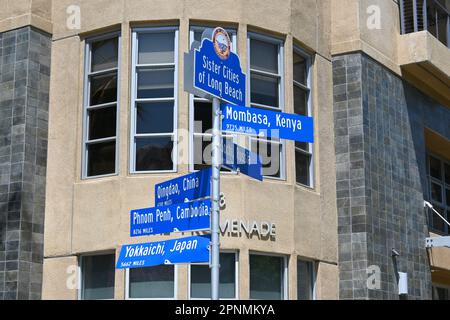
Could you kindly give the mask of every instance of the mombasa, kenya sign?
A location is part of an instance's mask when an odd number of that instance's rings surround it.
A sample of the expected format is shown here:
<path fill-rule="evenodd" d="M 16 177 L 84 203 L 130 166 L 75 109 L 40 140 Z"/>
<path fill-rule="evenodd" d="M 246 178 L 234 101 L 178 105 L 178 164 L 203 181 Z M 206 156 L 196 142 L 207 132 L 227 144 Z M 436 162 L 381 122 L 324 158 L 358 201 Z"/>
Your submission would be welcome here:
<path fill-rule="evenodd" d="M 221 107 L 223 116 L 222 123 L 222 130 L 226 132 L 232 132 L 253 135 L 262 135 L 270 137 L 293 140 L 303 142 L 314 143 L 313 117 L 301 116 L 293 114 L 271 111 L 258 108 L 251 108 L 243 106 L 235 106 L 230 104 L 226 104 Z"/>

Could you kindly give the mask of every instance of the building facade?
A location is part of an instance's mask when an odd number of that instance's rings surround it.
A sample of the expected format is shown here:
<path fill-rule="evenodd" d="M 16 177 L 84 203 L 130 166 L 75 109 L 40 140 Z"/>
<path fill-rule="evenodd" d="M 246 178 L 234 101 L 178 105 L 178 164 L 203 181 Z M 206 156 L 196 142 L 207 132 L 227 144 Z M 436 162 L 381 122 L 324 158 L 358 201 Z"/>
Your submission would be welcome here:
<path fill-rule="evenodd" d="M 399 299 L 398 272 L 407 274 L 409 299 L 448 299 L 450 292 L 450 247 L 426 248 L 425 238 L 449 236 L 450 227 L 423 203 L 427 201 L 445 218 L 450 217 L 450 66 L 448 1 L 429 1 L 425 7 L 413 1 L 375 0 L 209 1 L 109 0 L 44 0 L 6 1 L 0 21 L 0 299 L 208 299 L 210 295 L 209 265 L 183 265 L 124 270 L 114 269 L 122 244 L 158 241 L 180 236 L 170 235 L 129 238 L 129 210 L 154 206 L 154 184 L 209 166 L 212 119 L 211 103 L 184 91 L 184 55 L 207 27 L 226 27 L 247 78 L 247 106 L 314 117 L 314 144 L 228 134 L 224 136 L 260 154 L 264 167 L 264 183 L 224 170 L 222 180 L 220 297 L 228 299 Z"/>

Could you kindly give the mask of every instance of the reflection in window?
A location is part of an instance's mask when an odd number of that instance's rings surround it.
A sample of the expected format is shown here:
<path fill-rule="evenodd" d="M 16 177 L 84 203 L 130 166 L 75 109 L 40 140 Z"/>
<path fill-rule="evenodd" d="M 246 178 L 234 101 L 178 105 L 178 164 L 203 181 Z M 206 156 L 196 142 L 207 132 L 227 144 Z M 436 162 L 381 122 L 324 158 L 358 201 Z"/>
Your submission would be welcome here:
<path fill-rule="evenodd" d="M 82 259 L 81 274 L 82 278 L 81 299 L 84 300 L 107 299 L 114 299 L 115 269 L 115 257 L 113 253 L 109 255 L 83 256 Z"/>
<path fill-rule="evenodd" d="M 304 261 L 299 259 L 297 262 L 297 300 L 314 300 L 314 263 L 309 261 Z"/>
<path fill-rule="evenodd" d="M 303 116 L 311 116 L 309 105 L 310 95 L 310 89 L 308 86 L 308 76 L 309 70 L 308 59 L 300 53 L 299 49 L 294 48 L 293 57 L 293 79 L 294 107 L 294 113 Z M 311 143 L 295 142 L 295 161 L 296 183 L 311 187 L 313 185 L 312 170 L 312 163 L 313 159 L 312 152 L 313 147 Z"/>
<path fill-rule="evenodd" d="M 285 289 L 285 262 L 283 257 L 269 256 L 252 254 L 250 257 L 250 299 L 277 300 L 282 300 L 286 298 L 284 293 Z"/>
<path fill-rule="evenodd" d="M 116 173 L 117 124 L 118 88 L 118 72 L 119 38 L 116 34 L 99 40 L 87 40 L 86 53 L 86 59 L 91 60 L 87 62 L 88 68 L 85 72 L 85 79 L 88 89 L 85 93 L 85 131 L 83 176 L 89 177 L 106 175 Z"/>
<path fill-rule="evenodd" d="M 133 33 L 133 51 L 137 56 L 137 60 L 133 65 L 135 80 L 133 87 L 133 109 L 132 142 L 133 146 L 132 165 L 132 172 L 169 171 L 175 170 L 176 165 L 172 158 L 175 142 L 175 129 L 176 95 L 175 91 L 176 63 L 175 58 L 177 30 L 172 28 L 153 29 L 136 29 Z"/>
<path fill-rule="evenodd" d="M 220 253 L 220 257 L 219 294 L 220 299 L 232 299 L 236 298 L 236 269 L 235 265 L 236 261 L 236 253 Z M 208 265 L 191 265 L 190 274 L 190 297 L 194 299 L 211 299 L 211 272 Z"/>
<path fill-rule="evenodd" d="M 284 70 L 282 61 L 283 55 L 282 53 L 283 47 L 282 41 L 257 35 L 249 34 L 248 42 L 250 53 L 249 55 L 250 59 L 249 63 L 250 73 L 248 76 L 250 86 L 250 103 L 251 107 L 261 108 L 276 111 L 283 111 L 284 107 L 282 102 L 283 92 L 282 87 Z M 267 177 L 282 178 L 282 162 L 284 150 L 280 142 L 274 142 L 269 139 L 262 140 L 253 136 L 250 140 L 251 146 L 253 152 L 260 152 L 260 156 L 263 164 L 263 175 Z"/>
<path fill-rule="evenodd" d="M 172 265 L 163 265 L 159 266 L 142 268 L 134 268 L 129 270 L 129 289 L 128 298 L 135 299 L 171 299 L 175 298 L 175 267 Z"/>
<path fill-rule="evenodd" d="M 429 180 L 429 197 L 434 209 L 448 221 L 450 217 L 450 185 L 448 177 L 449 173 L 450 163 L 448 160 L 431 155 L 427 156 L 428 163 L 427 168 Z M 429 209 L 428 212 L 428 220 L 429 226 L 432 231 L 444 234 L 450 234 L 450 228 L 433 210 Z"/>

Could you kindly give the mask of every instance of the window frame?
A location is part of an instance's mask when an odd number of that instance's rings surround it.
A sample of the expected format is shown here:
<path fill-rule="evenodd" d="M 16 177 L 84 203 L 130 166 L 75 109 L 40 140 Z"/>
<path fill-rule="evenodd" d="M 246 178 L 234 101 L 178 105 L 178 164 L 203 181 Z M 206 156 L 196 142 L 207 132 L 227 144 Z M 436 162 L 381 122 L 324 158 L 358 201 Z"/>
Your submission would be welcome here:
<path fill-rule="evenodd" d="M 83 299 L 84 281 L 84 276 L 83 259 L 87 257 L 100 256 L 113 255 L 114 257 L 114 261 L 116 261 L 116 252 L 114 251 L 106 250 L 108 251 L 91 252 L 78 255 L 78 263 L 77 267 L 78 273 L 77 282 L 78 286 L 77 293 L 77 299 L 79 300 L 86 300 L 84 299 Z M 114 286 L 113 294 L 113 298 L 109 299 L 96 299 L 101 301 L 104 300 L 114 300 L 116 291 Z M 114 274 L 116 277 L 116 269 L 114 265 Z M 114 280 L 115 284 L 116 284 L 115 278 Z"/>
<path fill-rule="evenodd" d="M 131 81 L 130 106 L 130 142 L 129 150 L 130 154 L 129 163 L 129 173 L 133 175 L 157 173 L 178 173 L 178 83 L 179 79 L 178 75 L 179 61 L 179 26 L 152 27 L 140 27 L 132 28 L 131 33 L 132 44 L 131 49 L 131 73 L 130 77 Z M 173 146 L 171 159 L 173 163 L 172 169 L 168 170 L 154 170 L 136 171 L 136 138 L 159 138 L 163 138 L 172 137 Z M 172 133 L 154 133 L 136 134 L 136 105 L 139 101 L 143 103 L 150 102 L 168 102 L 173 100 L 173 129 Z M 174 31 L 174 63 L 138 64 L 139 47 L 138 34 L 171 32 Z M 138 69 L 150 70 L 168 67 L 174 67 L 174 93 L 173 98 L 166 97 L 162 98 L 137 98 L 137 87 Z"/>
<path fill-rule="evenodd" d="M 235 297 L 233 298 L 219 298 L 219 300 L 228 301 L 239 300 L 239 267 L 240 263 L 239 258 L 239 250 L 227 249 L 223 249 L 225 250 L 220 250 L 220 253 L 234 253 L 235 257 Z M 197 298 L 191 297 L 191 267 L 197 265 L 209 266 L 209 263 L 191 263 L 188 267 L 188 300 L 194 300 L 202 301 L 211 300 L 211 298 Z M 220 288 L 220 283 L 219 286 Z"/>
<path fill-rule="evenodd" d="M 308 147 L 308 151 L 297 147 L 294 142 L 294 155 L 295 177 L 295 181 L 296 185 L 312 189 L 316 188 L 315 187 L 314 162 L 314 147 L 313 143 L 307 143 Z M 294 53 L 305 59 L 306 71 L 306 85 L 298 82 L 292 78 L 292 84 L 293 82 L 292 90 L 294 95 L 294 89 L 296 86 L 307 93 L 307 115 L 305 116 L 312 117 L 313 115 L 313 91 L 312 93 L 313 76 L 312 72 L 313 56 L 309 54 L 294 43 L 293 48 L 293 55 Z M 310 162 L 309 166 L 308 179 L 309 184 L 304 184 L 297 182 L 296 169 L 296 161 L 295 157 L 297 152 L 310 157 Z M 295 112 L 295 101 L 293 100 L 294 114 Z"/>
<path fill-rule="evenodd" d="M 256 107 L 264 110 L 285 112 L 285 107 L 285 64 L 285 39 L 267 35 L 256 32 L 248 31 L 247 34 L 247 79 L 246 83 L 247 97 L 247 106 L 252 107 Z M 278 88 L 279 101 L 278 102 L 279 107 L 277 108 L 256 103 L 251 103 L 251 78 L 252 72 L 253 72 L 259 75 L 265 75 L 271 77 L 276 77 L 279 79 Z M 251 41 L 252 39 L 277 45 L 278 47 L 278 74 L 257 70 L 251 68 Z M 280 177 L 268 176 L 263 175 L 264 179 L 268 179 L 280 181 L 286 181 L 286 143 L 285 139 L 281 139 L 278 141 L 273 141 L 255 136 L 248 136 L 249 149 L 251 150 L 252 140 L 255 140 L 272 144 L 278 144 L 280 147 L 280 169 L 279 167 Z"/>
<path fill-rule="evenodd" d="M 189 172 L 196 172 L 200 170 L 195 170 L 195 137 L 211 137 L 211 144 L 212 142 L 212 133 L 195 133 L 195 102 L 213 103 L 209 100 L 204 98 L 198 97 L 194 97 L 196 96 L 190 92 L 189 97 Z M 195 32 L 201 31 L 207 28 L 211 28 L 210 26 L 194 25 L 190 25 L 189 30 L 189 48 L 191 48 L 192 43 L 195 41 L 194 36 Z M 238 54 L 237 39 L 237 30 L 233 28 L 224 28 L 230 36 L 232 44 L 232 52 Z M 222 135 L 223 138 L 233 138 L 233 142 L 237 142 L 237 137 L 235 134 L 223 132 Z M 238 174 L 235 172 L 221 171 L 221 174 Z"/>
<path fill-rule="evenodd" d="M 179 280 L 178 271 L 178 266 L 177 264 L 173 264 L 174 276 L 174 293 L 172 298 L 132 298 L 129 296 L 130 292 L 130 270 L 128 267 L 125 271 L 125 300 L 173 300 L 177 300 L 178 298 L 178 278 Z"/>
<path fill-rule="evenodd" d="M 263 299 L 251 299 L 251 276 L 250 261 L 251 255 L 255 255 L 272 257 L 283 258 L 283 264 L 282 273 L 283 271 L 282 279 L 280 285 L 284 286 L 282 291 L 283 297 L 279 300 L 281 301 L 285 300 L 289 300 L 289 256 L 281 254 L 265 252 L 255 251 L 249 251 L 248 260 L 248 276 L 249 300 L 259 301 Z"/>
<path fill-rule="evenodd" d="M 447 220 L 450 218 L 446 213 L 450 213 L 450 203 L 447 203 L 446 198 L 446 189 L 450 190 L 450 184 L 447 184 L 445 180 L 445 165 L 448 165 L 450 168 L 450 160 L 445 159 L 441 156 L 427 150 L 426 155 L 426 168 L 428 188 L 428 198 L 430 202 L 434 208 L 439 207 L 444 209 L 443 215 Z M 441 180 L 431 176 L 430 165 L 430 158 L 432 157 L 440 161 L 440 167 L 442 175 Z M 443 224 L 446 231 L 444 231 L 434 228 L 432 221 L 428 221 L 428 227 L 431 232 L 436 233 L 442 235 L 450 235 L 450 227 L 443 220 Z M 442 202 L 440 203 L 436 200 L 432 200 L 432 183 L 438 184 L 441 188 L 441 194 Z M 437 215 L 434 211 L 431 215 Z"/>
<path fill-rule="evenodd" d="M 121 31 L 115 31 L 85 39 L 84 57 L 83 102 L 83 115 L 82 162 L 81 179 L 84 180 L 115 176 L 119 175 L 119 150 L 118 150 L 120 143 L 120 110 L 121 88 L 120 84 L 121 70 L 121 50 L 122 38 Z M 115 169 L 114 173 L 91 176 L 88 175 L 88 145 L 97 143 L 115 141 L 116 142 L 115 151 Z M 88 138 L 89 124 L 88 117 L 88 113 L 90 110 L 94 110 L 112 107 L 114 104 L 116 108 L 116 135 L 112 137 L 90 140 Z M 117 100 L 113 102 L 90 106 L 91 86 L 90 76 L 110 73 L 114 71 L 117 71 Z M 91 72 L 92 52 L 91 48 L 93 43 L 100 41 L 112 39 L 117 37 L 118 41 L 118 52 L 117 67 L 94 72 Z"/>

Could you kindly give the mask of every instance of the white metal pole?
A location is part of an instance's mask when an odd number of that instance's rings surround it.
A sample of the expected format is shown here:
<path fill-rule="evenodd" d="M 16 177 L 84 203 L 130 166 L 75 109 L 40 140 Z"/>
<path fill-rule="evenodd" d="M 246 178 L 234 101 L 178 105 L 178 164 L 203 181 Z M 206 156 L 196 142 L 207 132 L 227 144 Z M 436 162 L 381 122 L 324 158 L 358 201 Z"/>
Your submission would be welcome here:
<path fill-rule="evenodd" d="M 212 164 L 212 210 L 211 233 L 211 296 L 212 300 L 219 300 L 219 281 L 220 259 L 219 225 L 220 215 L 220 207 L 219 203 L 220 191 L 220 172 L 222 153 L 221 148 L 222 148 L 220 124 L 221 117 L 220 110 L 220 100 L 217 98 L 213 98 L 213 133 Z"/>

